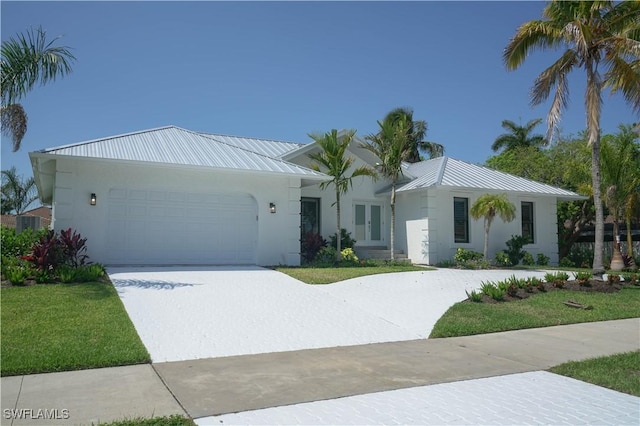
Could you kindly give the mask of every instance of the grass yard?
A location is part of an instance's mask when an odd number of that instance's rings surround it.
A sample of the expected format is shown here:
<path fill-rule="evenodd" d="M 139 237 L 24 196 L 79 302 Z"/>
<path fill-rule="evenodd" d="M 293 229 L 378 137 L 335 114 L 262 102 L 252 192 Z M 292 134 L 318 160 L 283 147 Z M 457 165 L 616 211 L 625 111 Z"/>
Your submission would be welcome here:
<path fill-rule="evenodd" d="M 428 271 L 434 269 L 424 267 L 414 266 L 410 264 L 404 265 L 388 265 L 357 267 L 277 267 L 274 269 L 308 284 L 328 284 L 362 276 L 387 273 L 417 271 Z"/>
<path fill-rule="evenodd" d="M 590 359 L 583 361 L 568 362 L 551 368 L 551 372 L 583 381 L 625 393 L 640 397 L 640 351 L 636 351 L 626 353 Z"/>
<path fill-rule="evenodd" d="M 173 415 L 171 416 L 156 417 L 147 419 L 143 418 L 139 418 L 116 421 L 104 423 L 99 423 L 98 426 L 194 426 L 197 424 L 192 420 L 180 415 Z"/>
<path fill-rule="evenodd" d="M 640 287 L 624 288 L 616 293 L 580 292 L 561 290 L 536 294 L 524 300 L 491 304 L 485 303 L 460 302 L 452 306 L 436 323 L 429 338 L 452 337 L 548 326 L 639 317 L 640 309 Z M 593 310 L 584 310 L 566 307 L 562 302 L 573 299 L 584 305 L 593 305 Z"/>
<path fill-rule="evenodd" d="M 57 284 L 1 288 L 1 352 L 2 360 L 0 374 L 4 376 L 94 368 L 150 362 L 150 356 L 141 341 L 121 302 L 113 285 L 109 283 L 94 282 L 79 284 Z"/>

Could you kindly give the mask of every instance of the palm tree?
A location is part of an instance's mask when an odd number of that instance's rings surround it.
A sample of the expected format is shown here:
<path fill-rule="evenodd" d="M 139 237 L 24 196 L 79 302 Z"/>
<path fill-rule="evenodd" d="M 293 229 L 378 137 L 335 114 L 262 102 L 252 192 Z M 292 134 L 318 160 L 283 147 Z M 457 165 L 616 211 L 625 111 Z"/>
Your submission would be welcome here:
<path fill-rule="evenodd" d="M 38 197 L 36 191 L 35 181 L 33 177 L 25 180 L 17 174 L 16 167 L 10 169 L 1 171 L 2 177 L 2 183 L 1 188 L 3 204 L 10 206 L 10 211 L 15 211 L 16 215 L 22 214 L 30 204 L 34 202 Z"/>
<path fill-rule="evenodd" d="M 603 274 L 604 222 L 601 194 L 600 153 L 600 118 L 603 88 L 609 87 L 613 93 L 620 92 L 635 110 L 640 110 L 640 62 L 637 55 L 640 50 L 640 2 L 624 1 L 615 4 L 611 1 L 566 1 L 554 0 L 547 4 L 542 12 L 545 19 L 530 21 L 520 26 L 504 51 L 503 60 L 509 70 L 515 70 L 522 64 L 529 53 L 538 49 L 555 49 L 561 46 L 566 48 L 560 58 L 538 76 L 532 89 L 531 102 L 535 106 L 548 99 L 551 90 L 555 88 L 553 98 L 547 119 L 548 125 L 547 140 L 550 140 L 558 124 L 563 110 L 568 105 L 568 75 L 576 68 L 583 68 L 586 74 L 586 91 L 585 95 L 587 140 L 592 152 L 591 172 L 596 218 L 594 257 L 592 271 L 594 278 L 601 279 Z M 599 73 L 601 64 L 604 68 L 604 74 Z"/>
<path fill-rule="evenodd" d="M 543 136 L 538 134 L 530 135 L 530 134 L 535 127 L 542 122 L 541 118 L 531 120 L 524 126 L 518 125 L 510 120 L 503 120 L 501 126 L 508 132 L 498 136 L 490 148 L 495 152 L 503 148 L 507 151 L 520 147 L 539 147 L 545 145 L 545 140 Z"/>
<path fill-rule="evenodd" d="M 640 184 L 640 146 L 637 142 L 638 134 L 629 126 L 620 125 L 620 133 L 613 135 L 607 135 L 602 138 L 601 155 L 602 174 L 604 186 L 603 190 L 605 202 L 613 218 L 613 252 L 611 264 L 611 269 L 618 271 L 624 267 L 621 254 L 620 242 L 616 239 L 619 234 L 619 219 L 624 216 L 627 221 L 627 228 L 628 238 L 630 234 L 630 225 L 634 202 L 638 197 L 638 191 Z"/>
<path fill-rule="evenodd" d="M 515 207 L 508 199 L 506 194 L 483 194 L 475 201 L 470 210 L 471 216 L 476 220 L 484 217 L 484 228 L 485 232 L 484 249 L 484 260 L 488 260 L 488 253 L 489 231 L 492 222 L 497 215 L 505 222 L 511 222 L 515 217 Z"/>
<path fill-rule="evenodd" d="M 1 49 L 1 81 L 0 85 L 1 99 L 0 113 L 2 134 L 12 139 L 14 152 L 19 149 L 27 127 L 27 115 L 23 108 L 18 102 L 22 98 L 38 83 L 43 85 L 71 72 L 71 64 L 75 59 L 68 47 L 52 45 L 59 37 L 47 42 L 46 33 L 40 26 L 37 30 L 33 29 L 2 42 Z"/>
<path fill-rule="evenodd" d="M 409 108 L 395 108 L 386 115 L 383 122 L 389 122 L 394 123 L 400 120 L 405 120 L 408 124 L 406 127 L 407 137 L 411 147 L 410 154 L 405 161 L 412 163 L 421 161 L 420 154 L 420 150 L 425 151 L 429 158 L 434 158 L 443 156 L 444 152 L 444 146 L 435 142 L 424 141 L 427 129 L 427 123 L 423 120 L 413 121 L 413 111 Z"/>
<path fill-rule="evenodd" d="M 391 207 L 390 256 L 391 260 L 394 260 L 395 236 L 395 212 L 396 186 L 399 179 L 402 174 L 402 164 L 411 154 L 412 149 L 407 131 L 410 124 L 405 116 L 403 116 L 394 121 L 389 120 L 377 123 L 380 128 L 378 133 L 369 135 L 364 138 L 369 142 L 361 145 L 378 157 L 380 161 L 377 168 L 381 174 L 392 181 L 390 207 Z"/>
<path fill-rule="evenodd" d="M 314 170 L 323 172 L 331 177 L 331 180 L 320 183 L 320 188 L 325 189 L 331 185 L 335 187 L 336 200 L 337 228 L 337 261 L 341 260 L 341 229 L 340 216 L 341 212 L 340 201 L 341 195 L 346 193 L 351 186 L 353 178 L 360 176 L 369 176 L 374 178 L 377 176 L 375 171 L 365 166 L 361 166 L 354 169 L 349 176 L 348 172 L 354 162 L 354 158 L 345 156 L 346 151 L 350 144 L 353 140 L 356 132 L 355 130 L 349 130 L 340 136 L 335 128 L 323 135 L 309 135 L 321 149 L 321 151 L 308 154 L 308 157 L 315 162 L 311 166 Z"/>

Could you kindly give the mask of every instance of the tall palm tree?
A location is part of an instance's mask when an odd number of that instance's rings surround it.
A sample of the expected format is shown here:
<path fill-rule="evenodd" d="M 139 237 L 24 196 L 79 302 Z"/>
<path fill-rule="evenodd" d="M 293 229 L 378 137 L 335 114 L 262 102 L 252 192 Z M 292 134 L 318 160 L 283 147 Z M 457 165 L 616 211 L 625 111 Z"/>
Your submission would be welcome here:
<path fill-rule="evenodd" d="M 30 204 L 32 204 L 38 197 L 36 191 L 35 179 L 31 177 L 25 180 L 17 174 L 16 167 L 10 169 L 1 171 L 2 179 L 1 189 L 2 195 L 2 202 L 10 207 L 10 211 L 15 211 L 16 215 L 22 214 Z"/>
<path fill-rule="evenodd" d="M 71 63 L 76 59 L 66 46 L 54 46 L 54 43 L 59 37 L 47 42 L 46 32 L 40 27 L 2 42 L 0 55 L 1 71 L 0 95 L 1 101 L 0 112 L 2 133 L 11 138 L 14 152 L 19 149 L 27 127 L 27 115 L 23 108 L 18 102 L 38 83 L 43 85 L 71 72 Z"/>
<path fill-rule="evenodd" d="M 375 171 L 365 166 L 356 167 L 349 175 L 349 170 L 352 166 L 355 158 L 346 156 L 346 151 L 350 144 L 353 140 L 356 132 L 355 130 L 349 130 L 340 136 L 335 128 L 330 131 L 322 135 L 309 135 L 317 144 L 320 147 L 321 151 L 308 154 L 309 158 L 314 161 L 311 166 L 314 170 L 323 172 L 333 178 L 329 181 L 325 181 L 320 184 L 320 189 L 325 189 L 331 185 L 335 186 L 337 223 L 337 261 L 341 261 L 341 208 L 340 203 L 341 195 L 345 194 L 352 185 L 353 178 L 360 176 L 369 176 L 375 178 L 377 175 Z"/>
<path fill-rule="evenodd" d="M 638 193 L 640 186 L 640 146 L 637 141 L 639 136 L 630 126 L 620 125 L 620 132 L 614 135 L 607 135 L 602 138 L 601 155 L 602 174 L 604 186 L 603 190 L 605 202 L 613 219 L 613 254 L 611 264 L 611 269 L 620 271 L 623 267 L 620 242 L 615 239 L 619 234 L 619 221 L 623 216 L 627 221 L 627 236 L 630 236 L 630 225 L 634 202 L 638 197 Z"/>
<path fill-rule="evenodd" d="M 476 220 L 484 217 L 484 228 L 485 232 L 484 249 L 484 260 L 488 260 L 488 253 L 489 231 L 494 218 L 498 215 L 505 222 L 511 222 L 515 217 L 515 207 L 508 199 L 506 194 L 483 194 L 477 199 L 471 207 L 470 212 L 471 216 Z"/>
<path fill-rule="evenodd" d="M 400 107 L 394 109 L 387 114 L 382 122 L 389 122 L 394 123 L 400 120 L 405 120 L 408 125 L 406 128 L 407 136 L 411 149 L 410 154 L 405 161 L 412 163 L 421 161 L 420 154 L 421 149 L 431 158 L 441 157 L 444 153 L 444 146 L 435 142 L 425 141 L 427 129 L 427 123 L 423 120 L 413 120 L 413 109 Z"/>
<path fill-rule="evenodd" d="M 494 152 L 504 148 L 505 151 L 512 150 L 519 147 L 539 147 L 545 145 L 545 140 L 543 136 L 538 134 L 530 135 L 534 128 L 542 122 L 541 118 L 531 120 L 524 126 L 519 125 L 510 120 L 503 120 L 501 126 L 509 133 L 505 133 L 497 137 L 491 147 Z"/>
<path fill-rule="evenodd" d="M 529 53 L 538 49 L 566 48 L 560 58 L 538 76 L 532 89 L 531 102 L 535 106 L 548 99 L 551 90 L 555 88 L 550 110 L 547 119 L 548 125 L 547 140 L 550 140 L 558 124 L 563 110 L 568 105 L 568 75 L 576 68 L 582 68 L 586 74 L 586 91 L 585 95 L 587 140 L 592 152 L 591 174 L 596 214 L 595 242 L 592 272 L 594 278 L 602 279 L 603 272 L 604 222 L 601 194 L 600 155 L 600 116 L 602 104 L 602 90 L 609 87 L 612 92 L 621 92 L 634 109 L 640 111 L 640 63 L 638 53 L 640 49 L 640 1 L 625 1 L 618 3 L 611 1 L 566 1 L 554 0 L 546 5 L 543 11 L 543 20 L 530 21 L 520 26 L 504 51 L 503 60 L 509 70 L 515 70 L 522 64 Z M 600 73 L 601 65 L 604 69 L 604 74 Z"/>
<path fill-rule="evenodd" d="M 398 181 L 402 174 L 402 164 L 411 154 L 412 149 L 407 131 L 410 124 L 404 116 L 394 121 L 387 120 L 382 122 L 378 121 L 379 130 L 378 133 L 369 135 L 364 138 L 369 142 L 361 145 L 379 158 L 380 162 L 377 166 L 378 171 L 392 182 L 390 205 L 391 209 L 390 256 L 391 260 L 395 259 L 394 251 L 395 245 L 395 212 L 396 186 Z"/>

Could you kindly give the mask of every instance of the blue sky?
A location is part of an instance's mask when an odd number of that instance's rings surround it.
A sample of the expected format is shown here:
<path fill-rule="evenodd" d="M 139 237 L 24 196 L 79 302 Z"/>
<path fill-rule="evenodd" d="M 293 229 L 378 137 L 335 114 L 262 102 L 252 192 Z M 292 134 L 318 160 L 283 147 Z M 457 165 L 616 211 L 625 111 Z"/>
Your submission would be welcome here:
<path fill-rule="evenodd" d="M 324 132 L 334 128 L 353 128 L 361 137 L 376 131 L 378 121 L 392 108 L 405 105 L 414 109 L 414 118 L 428 121 L 427 139 L 444 144 L 447 156 L 482 164 L 492 153 L 489 146 L 503 130 L 500 125 L 503 119 L 523 122 L 547 115 L 548 103 L 532 109 L 529 104 L 529 91 L 536 76 L 558 56 L 551 53 L 534 53 L 518 71 L 508 72 L 502 63 L 502 51 L 520 24 L 541 17 L 543 2 L 17 2 L 1 1 L 2 40 L 32 27 L 42 26 L 50 37 L 64 35 L 58 43 L 72 47 L 77 60 L 72 74 L 49 85 L 36 88 L 21 101 L 30 119 L 21 151 L 11 154 L 9 140 L 2 141 L 2 170 L 15 165 L 21 174 L 32 175 L 27 152 L 166 125 L 175 125 L 196 131 L 301 142 L 309 142 L 308 133 Z M 570 104 L 561 121 L 562 133 L 575 134 L 585 128 L 583 73 L 572 74 Z M 635 122 L 639 119 L 618 95 L 603 94 L 602 131 L 615 132 L 619 124 Z M 544 134 L 545 126 L 536 129 Z"/>

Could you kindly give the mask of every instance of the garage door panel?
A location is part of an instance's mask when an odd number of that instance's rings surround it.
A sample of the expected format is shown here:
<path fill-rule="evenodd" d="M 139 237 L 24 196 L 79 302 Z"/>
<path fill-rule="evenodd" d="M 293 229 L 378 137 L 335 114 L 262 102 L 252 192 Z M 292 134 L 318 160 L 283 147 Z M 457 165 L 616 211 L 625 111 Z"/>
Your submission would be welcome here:
<path fill-rule="evenodd" d="M 258 227 L 257 220 L 257 204 L 254 198 L 246 194 L 194 193 L 131 188 L 110 190 L 107 226 L 107 242 L 109 250 L 109 262 L 115 264 L 239 264 L 255 263 Z"/>

